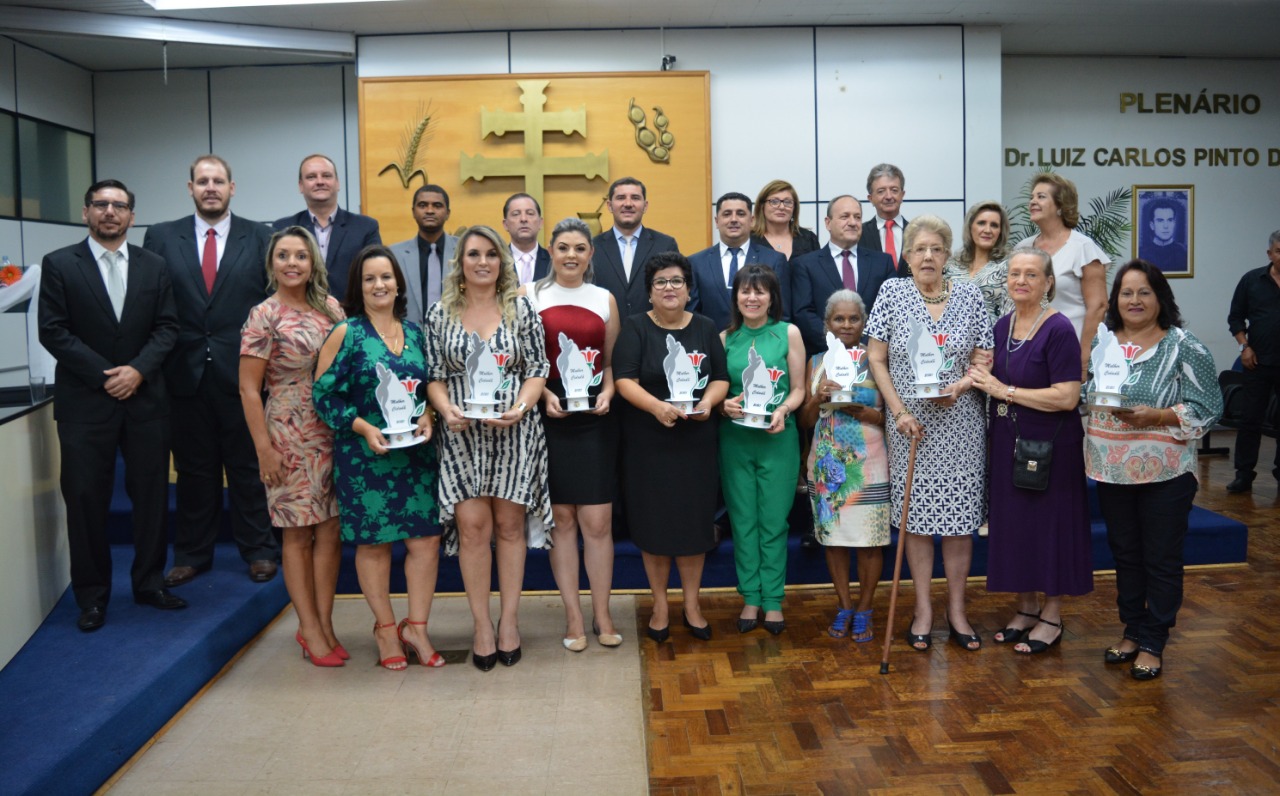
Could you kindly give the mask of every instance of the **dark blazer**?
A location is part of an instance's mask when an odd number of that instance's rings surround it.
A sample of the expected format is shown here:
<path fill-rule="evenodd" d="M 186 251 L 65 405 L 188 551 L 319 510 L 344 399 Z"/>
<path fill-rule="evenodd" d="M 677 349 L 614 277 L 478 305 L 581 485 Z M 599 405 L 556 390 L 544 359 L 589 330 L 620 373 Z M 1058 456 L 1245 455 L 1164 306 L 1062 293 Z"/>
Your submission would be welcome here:
<path fill-rule="evenodd" d="M 350 264 L 357 254 L 366 246 L 381 244 L 378 222 L 373 218 L 338 208 L 335 214 L 326 257 L 326 264 L 329 280 L 330 293 L 341 302 L 344 298 Z M 276 220 L 271 227 L 276 231 L 295 225 L 315 232 L 309 211 L 305 209 L 296 214 Z"/>
<path fill-rule="evenodd" d="M 819 239 L 814 232 L 806 228 L 800 227 L 797 235 L 793 236 L 792 251 L 788 261 L 793 261 L 803 255 L 816 250 L 820 247 Z M 773 249 L 766 238 L 752 236 L 753 245 L 757 241 L 766 248 Z"/>
<path fill-rule="evenodd" d="M 689 256 L 693 272 L 694 284 L 688 309 L 711 318 L 721 332 L 728 327 L 731 315 L 732 290 L 725 285 L 719 243 Z M 748 246 L 745 261 L 739 264 L 740 269 L 752 264 L 763 264 L 773 269 L 780 282 L 784 319 L 789 319 L 791 314 L 791 289 L 786 258 L 781 254 L 760 244 L 758 239 L 752 238 Z"/>
<path fill-rule="evenodd" d="M 164 365 L 169 388 L 175 396 L 194 396 L 207 367 L 219 392 L 237 396 L 241 330 L 251 308 L 267 297 L 266 256 L 270 233 L 265 225 L 232 215 L 230 229 L 211 295 L 207 292 L 197 252 L 194 215 L 153 225 L 146 232 L 144 247 L 162 257 L 167 264 L 181 324 L 176 344 Z"/>
<path fill-rule="evenodd" d="M 426 313 L 429 309 L 424 297 L 422 287 L 422 269 L 426 266 L 421 262 L 418 235 L 411 238 L 394 244 L 390 247 L 400 266 L 406 280 L 407 296 L 407 319 L 424 326 Z M 442 263 L 442 277 L 449 272 L 449 267 L 454 255 L 458 241 L 455 236 L 444 234 L 440 255 Z"/>
<path fill-rule="evenodd" d="M 807 357 L 826 349 L 824 315 L 827 301 L 831 294 L 843 287 L 839 269 L 827 245 L 790 263 L 793 309 L 791 321 L 800 328 L 805 344 Z M 883 253 L 862 249 L 857 252 L 857 291 L 865 304 L 868 317 L 884 280 L 897 276 L 891 258 Z"/>
<path fill-rule="evenodd" d="M 551 263 L 551 259 L 549 251 L 544 246 L 538 245 L 537 254 L 534 267 L 533 280 L 536 281 L 545 277 L 550 273 Z"/>
<path fill-rule="evenodd" d="M 42 263 L 38 309 L 39 340 L 55 359 L 54 420 L 78 422 L 105 422 L 123 411 L 134 420 L 168 416 L 168 400 L 162 366 L 178 335 L 178 319 L 169 274 L 163 259 L 136 246 L 129 245 L 126 295 L 120 320 L 116 318 L 101 273 L 86 240 L 46 255 Z M 134 395 L 122 402 L 105 393 L 106 369 L 128 364 L 140 372 L 144 380 Z"/>
<path fill-rule="evenodd" d="M 594 254 L 593 258 L 594 284 L 609 290 L 616 300 L 620 317 L 625 318 L 649 310 L 649 301 L 644 276 L 645 264 L 650 257 L 663 252 L 679 250 L 676 239 L 647 227 L 642 227 L 633 260 L 631 279 L 627 281 L 613 228 L 608 229 L 593 239 Z"/>
<path fill-rule="evenodd" d="M 883 253 L 878 215 L 874 215 L 864 224 L 862 234 L 857 247 L 863 250 Z M 910 276 L 910 270 L 905 259 L 905 254 L 901 245 L 906 226 L 910 221 L 903 216 L 902 220 L 903 228 L 895 230 L 895 239 L 899 261 L 897 265 L 897 276 Z"/>

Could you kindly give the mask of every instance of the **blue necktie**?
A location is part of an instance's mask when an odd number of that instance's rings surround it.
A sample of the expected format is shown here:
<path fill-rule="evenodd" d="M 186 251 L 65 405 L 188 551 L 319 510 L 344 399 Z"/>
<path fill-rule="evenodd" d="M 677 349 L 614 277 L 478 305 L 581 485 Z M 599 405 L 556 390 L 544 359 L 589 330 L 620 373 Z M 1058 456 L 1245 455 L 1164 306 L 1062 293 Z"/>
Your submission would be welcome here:
<path fill-rule="evenodd" d="M 738 258 L 741 253 L 741 249 L 737 247 L 733 247 L 728 249 L 731 256 L 728 275 L 728 287 L 732 288 L 739 266 Z"/>

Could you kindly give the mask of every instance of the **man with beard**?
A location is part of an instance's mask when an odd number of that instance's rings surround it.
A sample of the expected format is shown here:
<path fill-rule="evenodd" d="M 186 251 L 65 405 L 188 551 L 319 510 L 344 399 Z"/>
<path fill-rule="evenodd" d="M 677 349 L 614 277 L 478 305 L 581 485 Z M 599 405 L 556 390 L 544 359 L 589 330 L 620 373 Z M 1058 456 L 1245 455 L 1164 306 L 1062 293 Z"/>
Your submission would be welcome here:
<path fill-rule="evenodd" d="M 195 205 L 195 215 L 153 225 L 147 231 L 143 247 L 162 256 L 168 265 L 180 321 L 178 340 L 164 367 L 172 401 L 172 448 L 177 477 L 176 531 L 174 565 L 165 578 L 166 586 L 183 585 L 211 567 L 222 504 L 224 470 L 230 499 L 232 533 L 253 582 L 269 582 L 276 574 L 280 552 L 268 518 L 265 489 L 260 479 L 256 452 L 245 421 L 238 389 L 240 332 L 251 308 L 266 298 L 265 260 L 270 233 L 264 225 L 231 215 L 228 205 L 236 190 L 228 163 L 216 155 L 203 155 L 191 165 L 188 188 Z"/>
<path fill-rule="evenodd" d="M 649 258 L 661 252 L 679 251 L 675 238 L 641 225 L 648 205 L 645 186 L 635 177 L 622 177 L 609 186 L 608 205 L 613 218 L 613 227 L 593 239 L 594 254 L 593 259 L 595 285 L 608 289 L 614 295 L 622 320 L 649 309 L 649 297 L 645 279 L 645 265 Z"/>
<path fill-rule="evenodd" d="M 166 537 L 169 408 L 162 365 L 177 336 L 178 324 L 169 275 L 164 260 L 125 241 L 133 219 L 134 195 L 118 180 L 102 180 L 88 189 L 82 214 L 90 232 L 86 241 L 49 253 L 43 260 L 38 307 L 40 343 L 56 358 L 54 409 L 61 454 L 61 487 L 66 507 L 72 590 L 80 610 L 78 628 L 87 633 L 103 626 L 111 590 L 112 562 L 106 527 L 118 450 L 123 454 L 126 486 L 131 499 L 135 557 L 131 573 L 133 596 L 136 603 L 163 609 L 184 609 L 188 603 L 163 589 Z"/>
<path fill-rule="evenodd" d="M 344 298 L 350 263 L 365 246 L 381 244 L 378 222 L 373 218 L 338 208 L 340 184 L 335 163 L 323 153 L 305 156 L 300 165 L 298 187 L 307 205 L 305 210 L 275 221 L 272 226 L 277 232 L 292 226 L 300 226 L 312 232 L 316 239 L 326 266 L 331 294 L 340 301 Z"/>
<path fill-rule="evenodd" d="M 411 204 L 411 211 L 418 226 L 418 235 L 390 247 L 402 269 L 407 287 L 407 319 L 420 325 L 424 323 L 427 310 L 440 298 L 443 278 L 453 257 L 458 242 L 456 237 L 445 233 L 444 226 L 450 216 L 450 199 L 444 187 L 427 183 L 415 192 Z"/>

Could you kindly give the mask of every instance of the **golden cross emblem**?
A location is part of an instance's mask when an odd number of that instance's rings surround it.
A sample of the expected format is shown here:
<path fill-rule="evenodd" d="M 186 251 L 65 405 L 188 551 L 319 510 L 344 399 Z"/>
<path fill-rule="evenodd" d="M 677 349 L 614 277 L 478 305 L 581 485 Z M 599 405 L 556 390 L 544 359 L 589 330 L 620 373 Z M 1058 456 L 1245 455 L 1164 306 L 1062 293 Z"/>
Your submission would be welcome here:
<path fill-rule="evenodd" d="M 481 107 L 482 139 L 492 134 L 499 137 L 511 132 L 522 132 L 524 136 L 524 156 L 514 158 L 488 158 L 482 155 L 460 154 L 460 180 L 464 183 L 469 179 L 483 181 L 486 177 L 519 176 L 525 179 L 525 190 L 543 207 L 544 178 L 548 176 L 582 176 L 588 179 L 608 179 L 608 150 L 574 157 L 547 157 L 543 155 L 544 132 L 559 131 L 566 135 L 579 134 L 585 139 L 587 126 L 585 104 L 574 110 L 543 112 L 547 100 L 545 90 L 550 80 L 516 80 L 521 92 L 522 112 L 494 111 Z"/>

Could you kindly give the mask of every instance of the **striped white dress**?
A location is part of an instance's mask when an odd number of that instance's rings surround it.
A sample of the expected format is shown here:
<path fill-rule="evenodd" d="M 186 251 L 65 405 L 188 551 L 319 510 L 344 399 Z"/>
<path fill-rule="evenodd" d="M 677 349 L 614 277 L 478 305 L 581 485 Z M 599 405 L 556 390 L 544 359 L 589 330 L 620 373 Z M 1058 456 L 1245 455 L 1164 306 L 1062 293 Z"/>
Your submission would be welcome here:
<path fill-rule="evenodd" d="M 447 553 L 456 553 L 457 526 L 454 511 L 456 504 L 468 499 L 485 496 L 500 498 L 526 506 L 526 524 L 530 547 L 549 547 L 552 516 L 547 477 L 547 451 L 541 415 L 536 400 L 523 419 L 513 427 L 500 428 L 472 420 L 462 432 L 441 426 L 434 431 L 439 447 L 438 500 Z M 541 320 L 527 298 L 519 297 L 514 328 L 504 322 L 487 342 L 495 355 L 507 355 L 503 372 L 513 378 L 495 396 L 502 411 L 516 404 L 518 392 L 526 379 L 547 377 L 549 369 Z M 465 360 L 472 350 L 472 336 L 457 319 L 449 318 L 440 303 L 434 304 L 427 313 L 427 362 L 431 381 L 445 382 L 451 403 L 463 408 L 466 390 Z"/>

